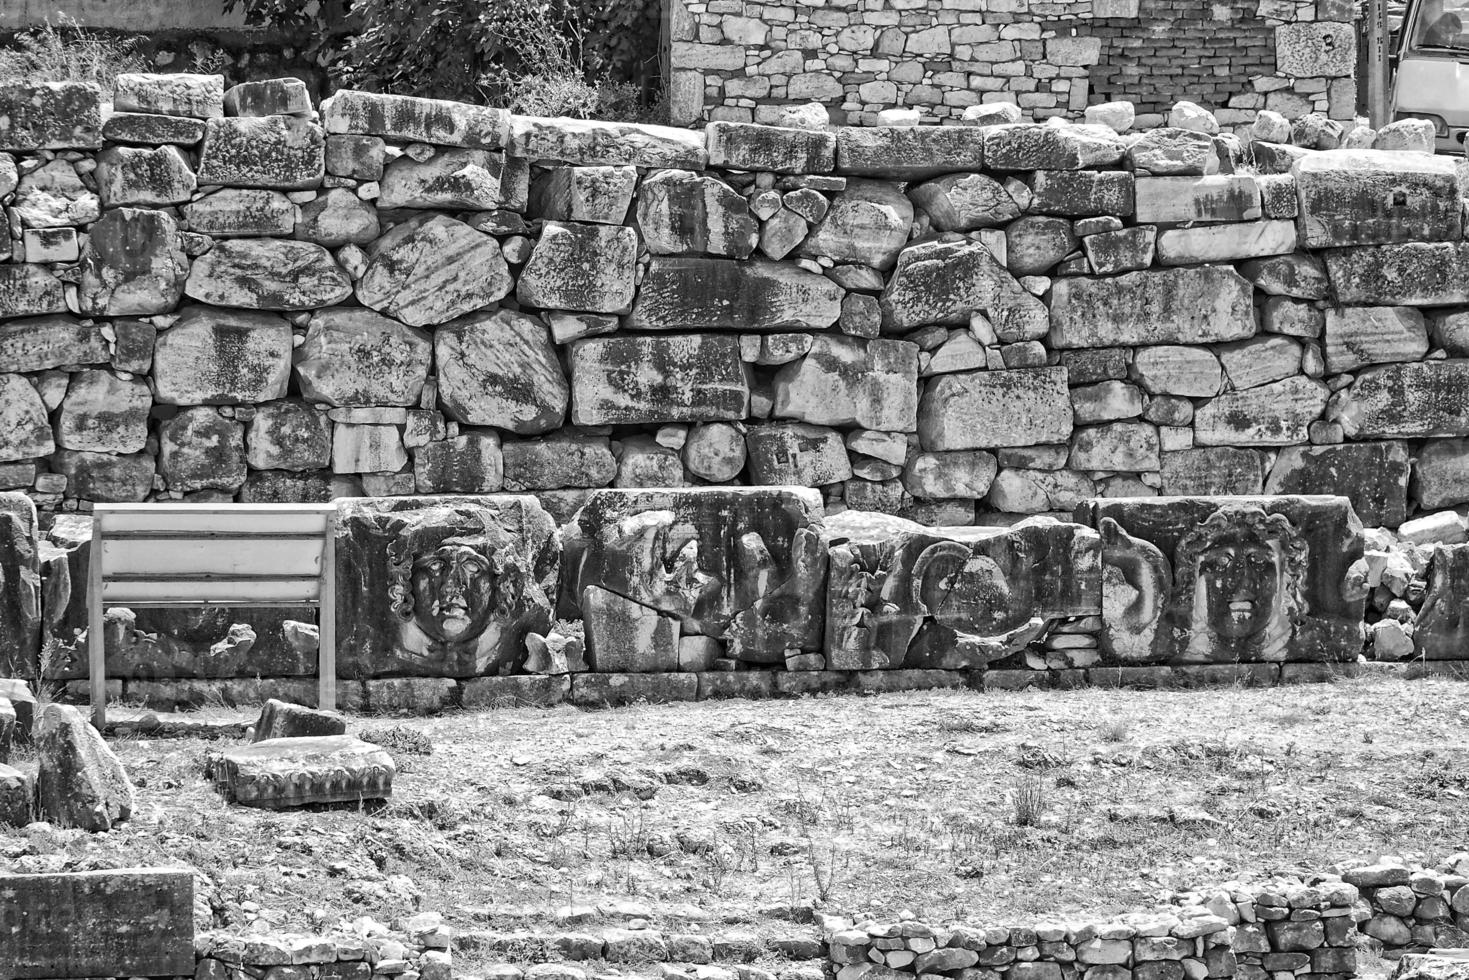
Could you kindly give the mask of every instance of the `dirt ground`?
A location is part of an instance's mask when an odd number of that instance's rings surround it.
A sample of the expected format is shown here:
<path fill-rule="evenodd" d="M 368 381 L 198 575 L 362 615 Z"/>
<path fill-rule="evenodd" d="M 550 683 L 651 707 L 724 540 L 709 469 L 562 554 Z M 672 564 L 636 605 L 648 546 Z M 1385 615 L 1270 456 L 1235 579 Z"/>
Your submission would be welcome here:
<path fill-rule="evenodd" d="M 269 813 L 227 805 L 202 778 L 202 756 L 219 741 L 127 738 L 116 747 L 139 787 L 136 817 L 121 830 L 98 836 L 58 830 L 0 832 L 0 862 L 33 869 L 189 863 L 202 871 L 216 925 L 257 920 L 299 930 L 344 916 L 390 917 L 419 908 L 441 911 L 459 930 L 554 930 L 559 907 L 616 903 L 660 926 L 710 919 L 724 928 L 791 931 L 784 910 L 809 901 L 828 911 L 1004 923 L 1057 915 L 1103 916 L 1150 905 L 1175 889 L 1392 853 L 1434 857 L 1469 847 L 1463 796 L 1469 786 L 1469 687 L 1456 681 L 1378 675 L 1326 685 L 1189 691 L 946 692 L 641 706 L 603 711 L 515 709 L 417 719 L 352 718 L 349 732 L 399 725 L 432 741 L 432 755 L 415 754 L 400 736 L 394 799 L 384 807 Z"/>

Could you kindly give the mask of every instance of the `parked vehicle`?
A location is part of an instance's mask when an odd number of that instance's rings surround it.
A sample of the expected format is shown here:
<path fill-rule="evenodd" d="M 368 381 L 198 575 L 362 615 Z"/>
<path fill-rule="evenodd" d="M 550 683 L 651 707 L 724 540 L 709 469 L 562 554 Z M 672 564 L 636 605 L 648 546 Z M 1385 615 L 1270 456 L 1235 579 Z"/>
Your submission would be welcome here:
<path fill-rule="evenodd" d="M 1465 153 L 1465 137 L 1469 132 L 1469 0 L 1408 0 L 1394 35 L 1390 64 L 1392 82 L 1389 96 L 1393 119 L 1422 118 L 1435 124 L 1438 152 Z"/>

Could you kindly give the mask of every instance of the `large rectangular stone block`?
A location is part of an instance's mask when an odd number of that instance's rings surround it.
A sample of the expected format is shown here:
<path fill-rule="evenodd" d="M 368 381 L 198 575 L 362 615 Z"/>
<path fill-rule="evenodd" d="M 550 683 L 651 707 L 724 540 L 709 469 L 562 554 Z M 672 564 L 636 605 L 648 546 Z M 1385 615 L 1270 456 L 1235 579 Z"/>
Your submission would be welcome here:
<path fill-rule="evenodd" d="M 1308 154 L 1291 168 L 1296 180 L 1303 245 L 1314 248 L 1407 242 L 1457 241 L 1463 237 L 1462 185 L 1456 161 L 1427 154 L 1372 150 L 1335 150 Z"/>
<path fill-rule="evenodd" d="M 1281 450 L 1264 486 L 1265 492 L 1271 494 L 1331 494 L 1347 497 L 1364 526 L 1396 528 L 1407 517 L 1407 493 L 1410 461 L 1407 444 L 1398 440 L 1334 445 L 1288 447 Z"/>
<path fill-rule="evenodd" d="M 517 116 L 511 117 L 508 145 L 510 154 L 529 160 L 555 160 L 578 165 L 632 165 L 641 167 L 703 170 L 709 161 L 703 132 L 666 126 L 560 118 Z"/>
<path fill-rule="evenodd" d="M 747 171 L 798 174 L 817 174 L 830 172 L 834 164 L 838 136 L 828 130 L 803 130 L 780 127 L 720 121 L 714 121 L 705 127 L 710 166 Z"/>
<path fill-rule="evenodd" d="M 982 169 L 984 129 L 972 127 L 845 127 L 837 131 L 836 172 L 850 175 L 911 179 L 956 172 L 976 172 Z"/>
<path fill-rule="evenodd" d="M 1422 362 L 1384 365 L 1361 372 L 1347 390 L 1336 416 L 1349 436 L 1359 439 L 1419 438 L 1469 435 L 1469 412 L 1464 411 L 1469 402 L 1469 359 L 1448 359 Z"/>
<path fill-rule="evenodd" d="M 1141 224 L 1156 223 L 1170 224 L 1194 221 L 1217 222 L 1235 222 L 1256 220 L 1262 217 L 1261 192 L 1253 176 L 1241 175 L 1138 177 L 1134 184 L 1136 221 Z"/>
<path fill-rule="evenodd" d="M 1243 391 L 1226 392 L 1198 408 L 1194 418 L 1195 442 L 1204 446 L 1279 446 L 1307 443 L 1310 423 L 1319 419 L 1326 407 L 1329 395 L 1327 387 L 1319 381 L 1301 376 L 1295 376 Z"/>
<path fill-rule="evenodd" d="M 1156 243 L 1158 258 L 1164 266 L 1230 262 L 1290 253 L 1295 250 L 1297 243 L 1296 224 L 1288 220 L 1267 220 L 1261 221 L 1167 229 L 1159 234 Z"/>
<path fill-rule="evenodd" d="M 1122 345 L 1195 344 L 1245 339 L 1257 331 L 1251 284 L 1230 267 L 1202 266 L 1137 272 L 1106 278 L 1059 278 L 1052 285 L 1050 346 L 1058 348 L 1111 347 Z"/>
<path fill-rule="evenodd" d="M 912 432 L 917 428 L 918 372 L 918 346 L 904 341 L 816 335 L 807 354 L 780 367 L 775 374 L 772 417 L 794 419 L 820 425 L 855 425 L 864 429 L 888 432 Z"/>
<path fill-rule="evenodd" d="M 754 330 L 825 329 L 838 321 L 844 290 L 825 277 L 785 263 L 692 257 L 654 257 L 643 278 L 627 326 L 636 330 Z"/>
<path fill-rule="evenodd" d="M 1060 367 L 947 374 L 929 382 L 919 406 L 918 430 L 924 450 L 933 451 L 1020 446 L 1064 442 L 1071 435 L 1073 419 L 1067 384 L 1067 369 Z"/>
<path fill-rule="evenodd" d="M 676 335 L 595 337 L 578 341 L 570 350 L 572 422 L 579 425 L 592 425 L 688 421 L 740 420 L 746 417 L 749 389 L 737 339 L 734 335 L 680 334 Z"/>
<path fill-rule="evenodd" d="M 327 132 L 335 134 L 361 134 L 414 142 L 482 149 L 496 149 L 505 145 L 509 130 L 510 114 L 507 110 L 442 100 L 342 90 L 322 103 L 322 121 Z"/>
<path fill-rule="evenodd" d="M 194 969 L 193 872 L 187 869 L 130 868 L 72 873 L 7 875 L 0 878 L 0 953 L 0 975 L 15 978 L 52 978 L 192 975 Z"/>
<path fill-rule="evenodd" d="M 1362 305 L 1443 306 L 1469 303 L 1469 243 L 1420 242 L 1371 247 L 1331 249 L 1325 252 L 1326 268 L 1336 303 Z"/>
<path fill-rule="evenodd" d="M 94 149 L 101 146 L 101 93 L 97 84 L 76 82 L 11 82 L 0 86 L 0 151 L 28 152 L 43 149 Z"/>

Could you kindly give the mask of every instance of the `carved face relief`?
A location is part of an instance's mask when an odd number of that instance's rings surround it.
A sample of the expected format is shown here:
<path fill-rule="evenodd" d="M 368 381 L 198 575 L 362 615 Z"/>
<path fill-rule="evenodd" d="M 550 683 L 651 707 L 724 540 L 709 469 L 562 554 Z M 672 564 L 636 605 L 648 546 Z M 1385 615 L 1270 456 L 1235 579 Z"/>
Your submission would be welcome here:
<path fill-rule="evenodd" d="M 492 600 L 493 582 L 490 560 L 467 545 L 446 543 L 433 552 L 414 558 L 410 577 L 413 600 L 413 619 L 423 632 L 441 643 L 455 643 L 483 632 L 495 610 Z"/>
<path fill-rule="evenodd" d="M 1281 567 L 1278 546 L 1253 540 L 1248 536 L 1233 534 L 1219 540 L 1200 554 L 1198 564 L 1200 583 L 1203 588 L 1207 621 L 1216 634 L 1230 640 L 1238 640 L 1255 635 L 1266 629 L 1278 608 Z"/>

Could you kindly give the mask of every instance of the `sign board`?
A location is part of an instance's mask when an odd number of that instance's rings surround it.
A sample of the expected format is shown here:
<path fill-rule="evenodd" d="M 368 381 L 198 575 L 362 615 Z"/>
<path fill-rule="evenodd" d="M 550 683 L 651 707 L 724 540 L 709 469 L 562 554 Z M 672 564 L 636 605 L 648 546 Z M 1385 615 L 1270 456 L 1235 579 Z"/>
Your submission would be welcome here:
<path fill-rule="evenodd" d="M 130 869 L 56 874 L 0 875 L 0 978 L 60 978 L 192 976 L 194 968 L 193 872 L 177 869 L 134 868 Z"/>

